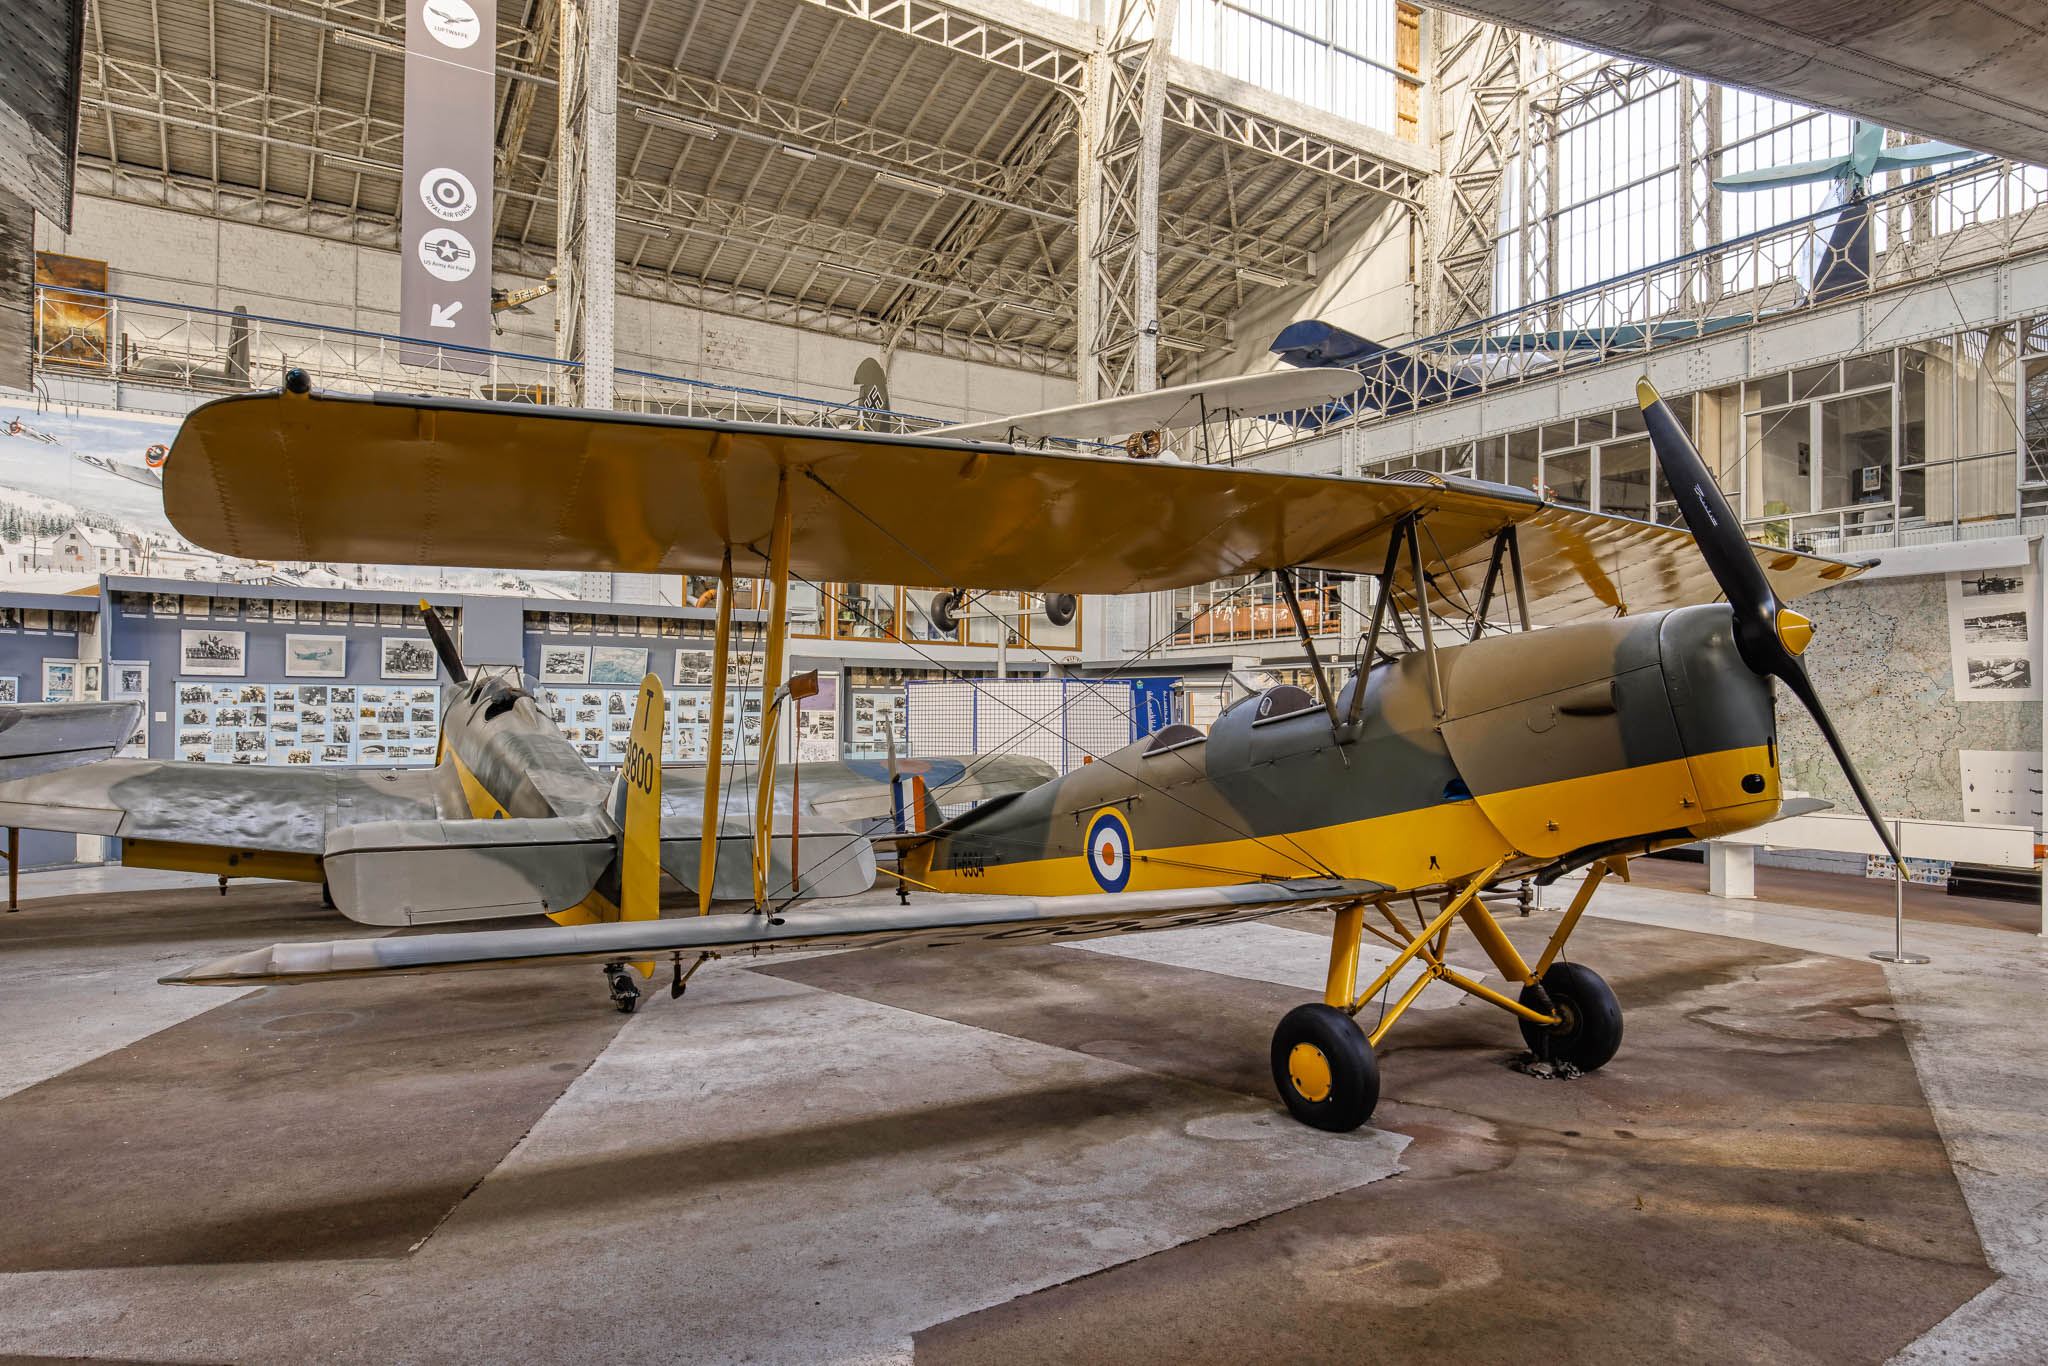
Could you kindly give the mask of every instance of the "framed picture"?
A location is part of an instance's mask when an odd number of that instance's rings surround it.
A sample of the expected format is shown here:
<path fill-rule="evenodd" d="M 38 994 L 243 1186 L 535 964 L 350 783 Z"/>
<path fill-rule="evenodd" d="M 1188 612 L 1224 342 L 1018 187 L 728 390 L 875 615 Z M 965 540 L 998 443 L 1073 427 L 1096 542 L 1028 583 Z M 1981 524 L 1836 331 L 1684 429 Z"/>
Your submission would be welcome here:
<path fill-rule="evenodd" d="M 99 661 L 81 663 L 78 701 L 93 701 L 100 700 L 102 696 L 103 666 Z"/>
<path fill-rule="evenodd" d="M 381 677 L 388 679 L 435 679 L 438 674 L 438 658 L 430 641 L 424 638 L 387 636 L 382 638 Z"/>
<path fill-rule="evenodd" d="M 539 674 L 542 681 L 550 683 L 584 683 L 589 681 L 591 662 L 591 647 L 544 644 L 541 650 Z"/>
<path fill-rule="evenodd" d="M 19 701 L 19 681 L 18 676 L 0 676 L 0 703 L 14 703 Z"/>
<path fill-rule="evenodd" d="M 591 650 L 588 681 L 597 684 L 637 684 L 646 673 L 649 651 L 643 647 L 626 647 L 600 646 Z"/>
<path fill-rule="evenodd" d="M 47 702 L 66 702 L 77 700 L 78 666 L 76 661 L 45 659 L 42 665 L 42 681 L 43 699 Z"/>
<path fill-rule="evenodd" d="M 285 637 L 284 672 L 287 677 L 341 678 L 346 674 L 346 637 L 287 633 Z"/>
<path fill-rule="evenodd" d="M 244 676 L 246 669 L 246 632 L 189 628 L 181 631 L 181 672 L 189 675 Z"/>

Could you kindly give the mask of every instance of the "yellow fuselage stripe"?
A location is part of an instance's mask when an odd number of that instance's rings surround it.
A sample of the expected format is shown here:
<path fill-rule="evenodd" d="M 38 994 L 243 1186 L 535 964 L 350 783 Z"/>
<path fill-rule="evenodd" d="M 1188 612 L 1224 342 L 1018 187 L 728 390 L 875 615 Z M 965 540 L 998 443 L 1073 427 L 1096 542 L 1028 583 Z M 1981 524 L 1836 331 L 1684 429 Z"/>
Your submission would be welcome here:
<path fill-rule="evenodd" d="M 1684 828 L 1703 838 L 1767 821 L 1779 805 L 1778 779 L 1761 745 L 1546 783 L 1498 794 L 1293 832 L 1155 849 L 1133 846 L 1129 891 L 1228 885 L 1264 878 L 1296 878 L 1334 874 L 1380 881 L 1398 889 L 1426 887 L 1471 875 L 1499 859 L 1520 855 L 1545 857 L 1622 838 Z M 990 894 L 1065 895 L 1100 893 L 1085 853 L 974 868 L 932 868 L 925 876 L 936 890 Z M 1740 777 L 1755 771 L 1766 775 L 1763 793 L 1743 793 Z"/>

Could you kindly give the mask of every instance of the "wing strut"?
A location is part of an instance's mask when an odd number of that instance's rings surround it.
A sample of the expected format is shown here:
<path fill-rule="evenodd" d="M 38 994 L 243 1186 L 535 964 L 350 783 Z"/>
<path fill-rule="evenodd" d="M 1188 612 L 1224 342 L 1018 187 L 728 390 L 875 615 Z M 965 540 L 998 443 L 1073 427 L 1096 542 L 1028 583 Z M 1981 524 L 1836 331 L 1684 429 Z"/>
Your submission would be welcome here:
<path fill-rule="evenodd" d="M 709 913 L 721 832 L 720 785 L 724 760 L 723 741 L 733 605 L 732 551 L 727 547 L 720 567 L 711 687 L 710 752 L 704 787 L 703 825 L 700 849 L 698 889 L 700 915 Z"/>
<path fill-rule="evenodd" d="M 1316 681 L 1318 691 L 1333 728 L 1339 727 L 1341 723 L 1327 674 L 1320 658 L 1300 605 L 1298 585 L 1291 570 L 1283 568 L 1275 571 L 1275 576 L 1285 593 L 1300 639 Z"/>
<path fill-rule="evenodd" d="M 778 478 L 768 569 L 771 596 L 768 605 L 766 654 L 762 687 L 777 690 L 782 685 L 788 614 L 787 601 L 792 513 L 788 471 L 784 470 Z M 756 910 L 767 908 L 766 886 L 770 853 L 779 707 L 764 708 L 756 774 L 757 782 L 753 856 L 753 899 Z"/>

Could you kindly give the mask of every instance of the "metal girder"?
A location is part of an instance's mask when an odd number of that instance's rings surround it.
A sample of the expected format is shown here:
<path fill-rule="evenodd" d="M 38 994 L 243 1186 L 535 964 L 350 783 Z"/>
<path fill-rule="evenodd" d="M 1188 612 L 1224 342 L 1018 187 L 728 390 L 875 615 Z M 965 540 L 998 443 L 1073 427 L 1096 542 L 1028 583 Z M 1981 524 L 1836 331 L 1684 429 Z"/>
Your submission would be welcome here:
<path fill-rule="evenodd" d="M 1159 232 L 1159 162 L 1166 75 L 1178 0 L 1120 0 L 1118 19 L 1105 47 L 1090 60 L 1084 160 L 1079 169 L 1084 181 L 1080 264 L 1081 322 L 1077 344 L 1081 403 L 1157 388 L 1157 353 L 1161 332 L 1157 295 Z"/>
<path fill-rule="evenodd" d="M 524 146 L 534 106 L 541 88 L 539 82 L 515 79 L 507 82 L 505 111 L 500 120 L 495 173 L 501 183 L 510 175 L 514 161 Z M 558 0 L 536 0 L 534 31 L 518 33 L 520 52 L 517 56 L 505 53 L 501 45 L 501 55 L 514 69 L 537 75 L 552 52 L 559 32 Z"/>
<path fill-rule="evenodd" d="M 998 193 L 1021 194 L 1045 183 L 1047 164 L 1073 132 L 1078 112 L 1069 100 L 1049 100 L 1007 159 L 1007 175 Z M 949 281 L 971 267 L 974 252 L 984 246 L 1003 215 L 999 208 L 974 200 L 951 228 L 919 273 L 935 281 Z M 935 291 L 928 286 L 907 290 L 883 311 L 884 320 L 894 334 L 916 323 L 935 300 Z M 894 349 L 893 343 L 884 343 L 885 356 Z"/>
<path fill-rule="evenodd" d="M 1435 121 L 1444 170 L 1425 218 L 1425 274 L 1416 294 L 1418 332 L 1426 335 L 1491 315 L 1494 310 L 1493 278 L 1503 179 L 1525 143 L 1528 97 L 1525 79 L 1527 39 L 1501 26 L 1461 21 L 1439 14 L 1432 87 L 1440 117 Z M 1454 121 L 1441 117 L 1456 110 Z"/>
<path fill-rule="evenodd" d="M 996 21 L 923 0 L 807 0 L 823 10 L 868 23 L 1048 82 L 1079 100 L 1085 89 L 1087 57 L 1059 44 Z"/>
<path fill-rule="evenodd" d="M 573 403 L 598 408 L 611 407 L 614 360 L 618 190 L 616 166 L 618 90 L 612 76 L 618 58 L 618 0 L 560 0 L 557 167 L 557 349 L 562 359 L 583 362 L 583 368 L 564 371 L 564 387 Z"/>
<path fill-rule="evenodd" d="M 1383 194 L 1413 207 L 1421 203 L 1428 178 L 1426 171 L 1381 159 L 1373 154 L 1291 126 L 1227 102 L 1168 85 L 1163 112 L 1164 121 L 1353 186 Z"/>

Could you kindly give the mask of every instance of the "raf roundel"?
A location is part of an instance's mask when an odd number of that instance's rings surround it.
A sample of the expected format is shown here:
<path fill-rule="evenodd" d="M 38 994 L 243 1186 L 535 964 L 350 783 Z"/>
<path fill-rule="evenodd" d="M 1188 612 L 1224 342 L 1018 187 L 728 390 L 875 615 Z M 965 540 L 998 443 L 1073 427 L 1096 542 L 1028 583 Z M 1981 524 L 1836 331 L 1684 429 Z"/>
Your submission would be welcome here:
<path fill-rule="evenodd" d="M 1104 808 L 1090 823 L 1087 840 L 1087 862 L 1092 876 L 1102 890 L 1113 893 L 1123 891 L 1130 881 L 1132 858 L 1132 842 L 1129 828 L 1122 815 L 1112 808 Z"/>

